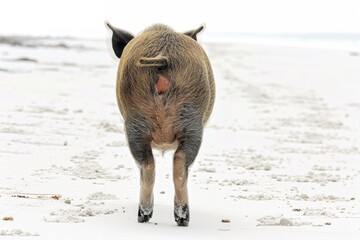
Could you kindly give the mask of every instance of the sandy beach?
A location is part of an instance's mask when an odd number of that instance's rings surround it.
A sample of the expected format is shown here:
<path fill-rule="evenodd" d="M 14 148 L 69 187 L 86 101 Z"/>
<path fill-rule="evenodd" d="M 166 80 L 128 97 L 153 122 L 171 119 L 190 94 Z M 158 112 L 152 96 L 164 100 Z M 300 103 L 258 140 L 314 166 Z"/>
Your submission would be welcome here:
<path fill-rule="evenodd" d="M 172 153 L 155 152 L 156 164 L 155 203 L 154 216 L 148 224 L 137 224 L 139 173 L 128 149 L 123 129 L 123 122 L 117 106 L 115 94 L 115 79 L 118 62 L 110 57 L 105 40 L 89 40 L 66 38 L 42 38 L 0 37 L 0 239 L 201 239 L 325 239 L 360 239 L 360 99 L 358 93 L 360 85 L 360 56 L 355 52 L 339 50 L 213 42 L 203 42 L 213 66 L 217 85 L 217 96 L 214 112 L 205 130 L 202 147 L 190 173 L 189 182 L 191 219 L 189 228 L 177 228 L 173 216 Z"/>

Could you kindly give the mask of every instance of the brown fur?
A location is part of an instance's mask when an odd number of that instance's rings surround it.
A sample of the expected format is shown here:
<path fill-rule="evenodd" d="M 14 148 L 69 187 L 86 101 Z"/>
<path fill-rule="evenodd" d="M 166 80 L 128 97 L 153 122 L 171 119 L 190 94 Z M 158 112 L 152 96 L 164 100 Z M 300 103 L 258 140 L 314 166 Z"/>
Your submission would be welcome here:
<path fill-rule="evenodd" d="M 145 118 L 150 120 L 156 139 L 150 138 L 158 144 L 174 141 L 176 133 L 170 130 L 174 127 L 177 109 L 181 108 L 185 104 L 191 104 L 195 102 L 200 105 L 203 112 L 202 123 L 206 123 L 210 115 L 214 101 L 215 86 L 210 64 L 205 53 L 198 43 L 184 34 L 176 33 L 171 29 L 162 25 L 154 25 L 132 40 L 125 48 L 121 57 L 121 61 L 118 72 L 117 89 L 117 98 L 122 115 L 126 119 L 128 112 L 137 111 L 142 113 Z M 168 98 L 165 103 L 164 97 L 155 93 L 151 94 L 149 90 L 157 77 L 157 73 L 151 69 L 145 69 L 136 66 L 142 57 L 156 57 L 159 55 L 171 56 L 172 66 L 167 73 L 171 79 L 171 83 L 179 87 L 179 90 L 182 94 L 181 98 Z"/>
<path fill-rule="evenodd" d="M 188 168 L 194 160 L 200 147 L 203 128 L 209 118 L 214 104 L 215 94 L 215 83 L 210 63 L 206 54 L 203 49 L 196 41 L 196 36 L 204 27 L 184 33 L 177 33 L 167 26 L 159 24 L 151 26 L 134 38 L 131 34 L 108 25 L 113 31 L 113 47 L 117 56 L 121 57 L 117 75 L 117 83 L 116 90 L 119 107 L 125 122 L 130 149 L 141 170 L 141 183 L 139 222 L 146 222 L 152 214 L 152 193 L 154 178 L 154 161 L 151 149 L 152 144 L 164 149 L 175 142 L 179 145 L 174 157 L 173 175 L 175 190 L 175 218 L 179 226 L 186 226 L 189 219 L 187 184 Z M 145 214 L 140 217 L 140 210 Z"/>

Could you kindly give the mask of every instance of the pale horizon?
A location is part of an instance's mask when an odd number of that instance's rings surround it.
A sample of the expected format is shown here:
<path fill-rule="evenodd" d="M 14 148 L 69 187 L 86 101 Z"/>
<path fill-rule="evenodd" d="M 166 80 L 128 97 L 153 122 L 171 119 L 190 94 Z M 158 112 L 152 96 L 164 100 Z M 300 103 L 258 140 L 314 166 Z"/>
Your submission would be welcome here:
<path fill-rule="evenodd" d="M 184 31 L 195 28 L 202 24 L 206 24 L 206 33 L 360 33 L 360 16 L 357 12 L 359 3 L 353 0 L 342 1 L 338 0 L 327 1 L 321 0 L 314 1 L 306 0 L 298 1 L 273 0 L 269 1 L 255 0 L 251 1 L 243 0 L 224 0 L 220 2 L 198 1 L 185 0 L 180 2 L 172 2 L 161 0 L 148 2 L 140 1 L 124 2 L 111 0 L 101 1 L 49 1 L 41 0 L 27 1 L 14 0 L 2 2 L 2 13 L 0 17 L 0 35 L 62 36 L 102 38 L 109 34 L 103 22 L 108 21 L 116 26 L 136 34 L 148 26 L 155 23 L 164 23 L 179 31 Z"/>

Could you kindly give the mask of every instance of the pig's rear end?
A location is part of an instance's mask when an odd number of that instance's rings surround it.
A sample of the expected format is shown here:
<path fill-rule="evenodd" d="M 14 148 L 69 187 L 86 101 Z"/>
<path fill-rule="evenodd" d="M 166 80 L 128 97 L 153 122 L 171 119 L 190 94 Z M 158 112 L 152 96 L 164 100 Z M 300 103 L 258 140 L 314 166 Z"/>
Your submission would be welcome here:
<path fill-rule="evenodd" d="M 153 203 L 153 196 L 152 192 L 155 174 L 154 170 L 155 164 L 152 152 L 151 146 L 157 146 L 164 150 L 169 146 L 176 144 L 177 148 L 174 155 L 173 176 L 175 188 L 175 203 L 174 214 L 177 225 L 186 226 L 189 221 L 189 212 L 187 188 L 186 186 L 189 167 L 193 162 L 200 148 L 204 126 L 208 119 L 213 108 L 215 93 L 214 79 L 210 64 L 206 54 L 202 48 L 196 41 L 196 36 L 200 28 L 185 34 L 175 32 L 171 29 L 163 25 L 154 25 L 136 37 L 130 39 L 120 53 L 121 59 L 118 71 L 116 92 L 120 110 L 124 118 L 126 132 L 130 149 L 140 169 L 141 175 L 141 181 L 140 202 L 138 216 L 139 222 L 146 222 L 152 217 Z M 118 32 L 118 39 L 124 38 L 122 32 Z M 112 28 L 114 35 L 120 30 Z"/>

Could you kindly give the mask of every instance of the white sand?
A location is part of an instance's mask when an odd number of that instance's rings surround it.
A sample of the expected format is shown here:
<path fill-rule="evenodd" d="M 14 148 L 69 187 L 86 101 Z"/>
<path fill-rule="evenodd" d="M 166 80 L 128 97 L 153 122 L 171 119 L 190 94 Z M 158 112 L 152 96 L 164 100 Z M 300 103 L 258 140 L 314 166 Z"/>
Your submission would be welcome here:
<path fill-rule="evenodd" d="M 360 100 L 358 96 L 360 75 L 360 57 L 341 51 L 212 43 L 205 44 L 215 71 L 217 86 L 217 99 L 214 113 L 206 129 L 200 153 L 190 172 L 191 221 L 189 228 L 177 228 L 173 218 L 173 189 L 171 173 L 171 153 L 161 154 L 156 152 L 157 168 L 154 215 L 149 224 L 138 224 L 136 219 L 138 199 L 139 173 L 126 145 L 121 118 L 116 103 L 114 87 L 117 63 L 110 59 L 103 41 L 81 41 L 65 39 L 33 39 L 22 46 L 0 45 L 0 239 L 19 237 L 35 239 L 286 239 L 359 239 L 360 233 Z M 3 221 L 3 217 L 13 217 L 13 221 Z M 227 218 L 231 223 L 223 223 Z"/>

